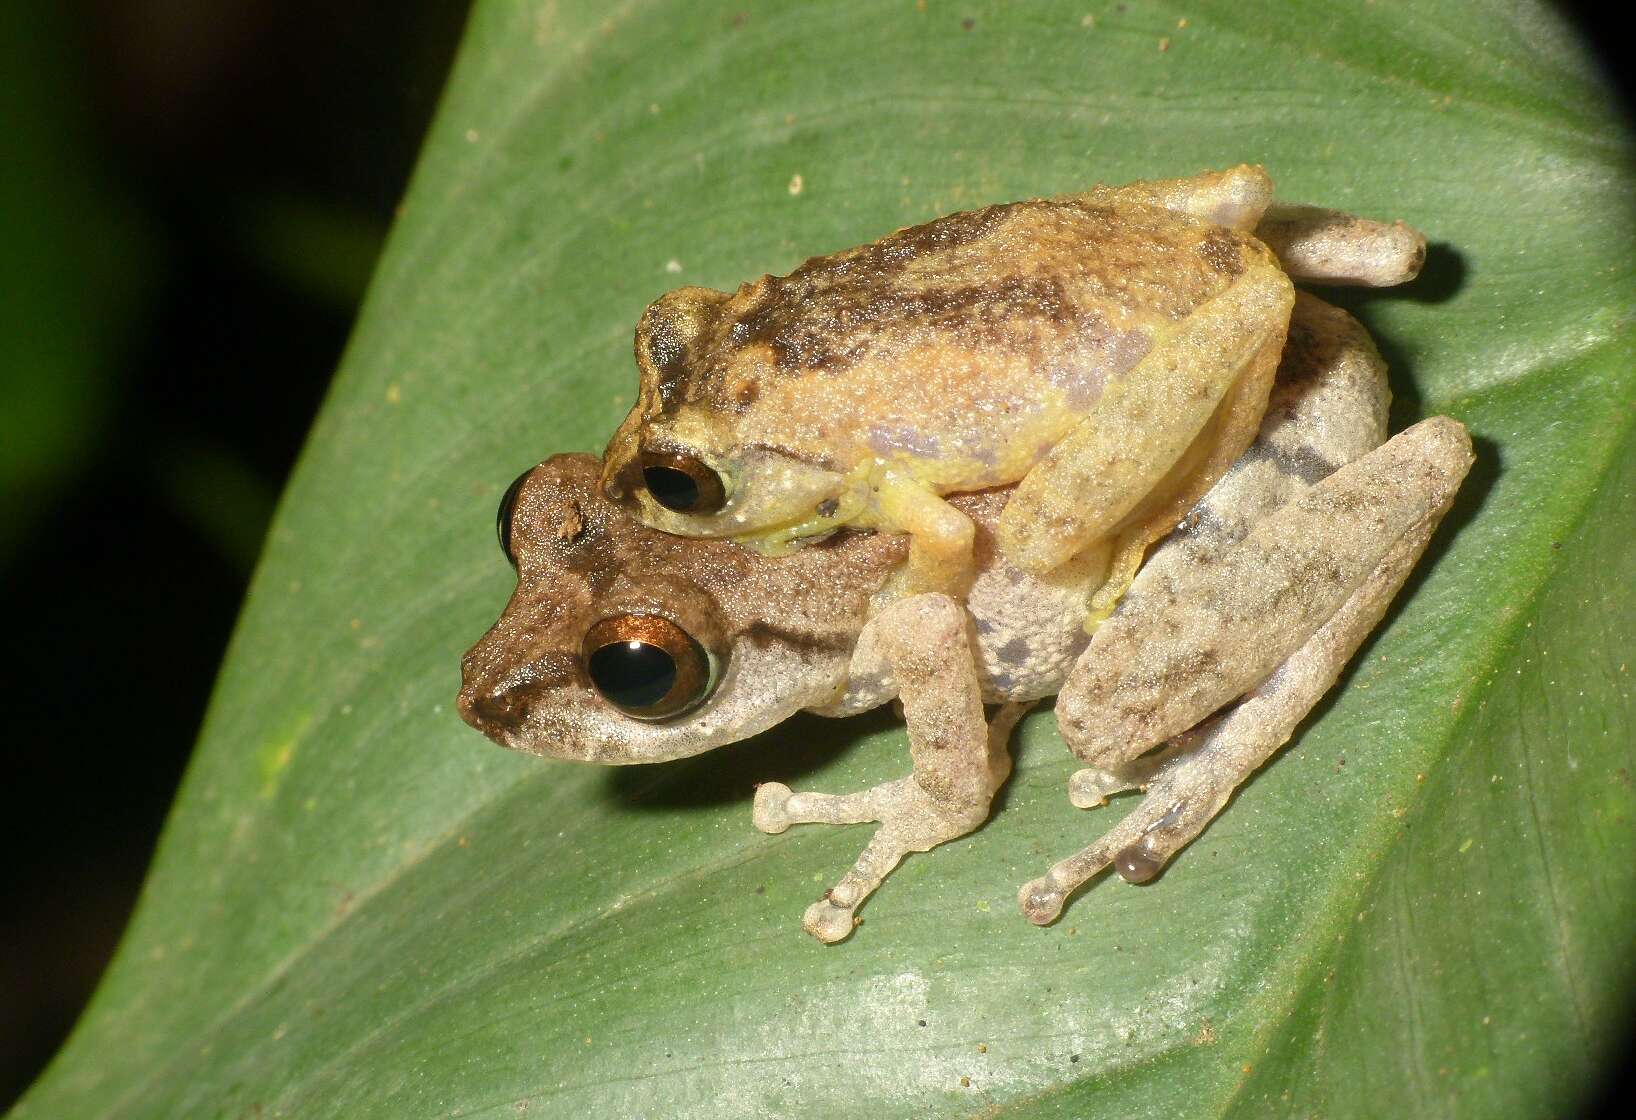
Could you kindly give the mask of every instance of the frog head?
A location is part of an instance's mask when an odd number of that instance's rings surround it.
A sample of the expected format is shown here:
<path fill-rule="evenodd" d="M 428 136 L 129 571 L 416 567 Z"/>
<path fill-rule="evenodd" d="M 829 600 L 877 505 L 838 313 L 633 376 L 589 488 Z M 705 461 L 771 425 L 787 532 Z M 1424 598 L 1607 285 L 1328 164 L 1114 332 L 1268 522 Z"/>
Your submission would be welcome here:
<path fill-rule="evenodd" d="M 458 710 L 467 722 L 503 746 L 531 753 L 604 763 L 639 763 L 683 757 L 752 736 L 803 709 L 832 702 L 844 688 L 851 652 L 866 618 L 870 597 L 903 561 L 906 547 L 900 538 L 849 534 L 777 561 L 725 541 L 682 538 L 648 528 L 600 494 L 598 460 L 586 455 L 557 455 L 519 477 L 501 503 L 498 522 L 501 547 L 518 571 L 518 585 L 501 618 L 465 656 Z"/>
<path fill-rule="evenodd" d="M 648 307 L 638 325 L 633 346 L 639 373 L 638 401 L 614 435 L 605 452 L 601 481 L 605 495 L 631 509 L 644 523 L 668 533 L 692 537 L 725 537 L 765 546 L 824 533 L 845 520 L 841 507 L 847 479 L 820 459 L 745 436 L 762 388 L 783 378 L 773 350 L 754 327 L 757 310 L 774 298 L 775 278 L 765 277 L 732 293 L 692 286 L 667 293 Z"/>

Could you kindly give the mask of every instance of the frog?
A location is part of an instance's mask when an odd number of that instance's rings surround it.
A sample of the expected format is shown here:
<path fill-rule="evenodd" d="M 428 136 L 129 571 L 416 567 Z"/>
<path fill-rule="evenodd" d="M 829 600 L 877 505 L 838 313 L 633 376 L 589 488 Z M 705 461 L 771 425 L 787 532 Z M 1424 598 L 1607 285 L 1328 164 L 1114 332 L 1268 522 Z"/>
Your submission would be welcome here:
<path fill-rule="evenodd" d="M 634 336 L 639 396 L 604 451 L 604 491 L 653 527 L 678 535 L 726 537 L 776 555 L 847 526 L 908 533 L 911 553 L 901 575 L 907 591 L 943 590 L 958 598 L 973 574 L 974 525 L 945 495 L 1017 484 L 998 525 L 1000 546 L 1011 565 L 1038 576 L 1083 555 L 1099 561 L 1105 575 L 1089 599 L 1091 623 L 1118 598 L 1150 544 L 1168 531 L 1252 441 L 1264 410 L 1293 305 L 1293 280 L 1384 286 L 1412 280 L 1425 256 L 1425 239 L 1409 226 L 1276 201 L 1264 167 L 1242 165 L 1179 179 L 1141 181 L 954 213 L 724 292 L 692 285 L 665 294 L 644 310 Z"/>
<path fill-rule="evenodd" d="M 1142 797 L 1121 821 L 1020 888 L 1021 913 L 1039 926 L 1054 922 L 1069 897 L 1110 865 L 1128 883 L 1150 882 L 1221 810 L 1232 792 L 1283 746 L 1375 626 L 1450 506 L 1474 456 L 1464 425 L 1446 416 L 1429 417 L 1387 439 L 1386 368 L 1369 336 L 1350 314 L 1300 292 L 1257 437 L 1146 558 L 1126 593 L 1094 633 L 1083 627 L 1084 594 L 1102 573 L 1084 558 L 1036 575 L 1010 562 L 999 533 L 1017 485 L 951 495 L 950 504 L 974 524 L 974 576 L 963 602 L 942 591 L 911 591 L 894 578 L 911 556 L 904 534 L 850 530 L 778 557 L 723 539 L 674 536 L 648 526 L 600 489 L 601 464 L 588 454 L 557 455 L 526 472 L 507 491 L 497 516 L 501 546 L 517 570 L 517 586 L 497 623 L 464 655 L 457 709 L 466 722 L 503 747 L 545 757 L 619 766 L 682 758 L 751 737 L 802 712 L 845 718 L 895 701 L 903 711 L 911 773 L 853 793 L 796 792 L 776 780 L 755 787 L 751 817 L 756 828 L 773 835 L 799 824 L 878 824 L 856 861 L 803 913 L 802 928 L 824 944 L 845 940 L 861 921 L 858 910 L 902 859 L 978 830 L 1011 769 L 1009 733 L 1032 705 L 1053 695 L 1059 735 L 1082 764 L 1068 781 L 1070 803 L 1088 809 L 1135 788 Z"/>

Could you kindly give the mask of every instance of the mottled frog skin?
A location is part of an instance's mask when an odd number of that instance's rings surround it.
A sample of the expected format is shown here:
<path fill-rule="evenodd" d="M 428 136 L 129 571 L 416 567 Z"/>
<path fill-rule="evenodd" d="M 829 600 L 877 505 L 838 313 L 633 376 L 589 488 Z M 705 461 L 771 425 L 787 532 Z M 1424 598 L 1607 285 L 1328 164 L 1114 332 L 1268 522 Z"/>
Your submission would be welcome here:
<path fill-rule="evenodd" d="M 1018 901 L 1030 921 L 1050 923 L 1070 893 L 1111 863 L 1126 880 L 1147 881 L 1204 828 L 1235 788 L 1287 740 L 1378 621 L 1448 507 L 1471 461 L 1470 441 L 1459 422 L 1435 416 L 1385 441 L 1385 368 L 1363 329 L 1345 313 L 1303 293 L 1258 436 L 1149 557 L 1120 603 L 1092 635 L 1083 626 L 1085 596 L 1103 577 L 1101 565 L 1081 558 L 1036 575 L 1011 562 L 1000 541 L 1014 487 L 951 496 L 951 506 L 973 525 L 974 574 L 963 603 L 942 592 L 914 591 L 894 577 L 909 560 L 903 536 L 849 531 L 778 558 L 720 539 L 679 537 L 650 529 L 600 492 L 596 459 L 557 455 L 525 475 L 502 506 L 502 543 L 518 568 L 518 586 L 498 623 L 466 654 L 458 706 L 463 718 L 499 744 L 530 753 L 602 764 L 643 763 L 686 756 L 751 736 L 803 710 L 839 717 L 901 700 L 913 766 L 909 775 L 854 794 L 795 793 L 777 782 L 756 789 L 753 821 L 769 833 L 800 823 L 880 823 L 853 868 L 805 912 L 803 927 L 825 943 L 850 935 L 859 906 L 902 858 L 977 829 L 1011 769 L 1007 734 L 1030 702 L 1055 694 L 1061 737 L 1086 765 L 1069 783 L 1074 804 L 1095 807 L 1111 793 L 1140 786 L 1146 796 L 1109 832 L 1022 887 Z"/>
<path fill-rule="evenodd" d="M 995 530 L 1007 562 L 1036 576 L 1087 555 L 1105 572 L 1094 606 L 1107 607 L 1128 582 L 1148 543 L 1167 532 L 1252 440 L 1264 409 L 1292 307 L 1291 274 L 1357 283 L 1346 263 L 1308 251 L 1287 269 L 1276 248 L 1310 245 L 1319 226 L 1341 257 L 1381 259 L 1383 237 L 1400 269 L 1362 282 L 1398 282 L 1412 275 L 1424 246 L 1413 231 L 1306 208 L 1269 211 L 1273 186 L 1262 169 L 1245 166 L 1186 179 L 1142 182 L 954 214 L 723 292 L 693 286 L 670 293 L 649 306 L 636 331 L 639 399 L 607 447 L 603 477 L 606 492 L 651 526 L 679 535 L 730 538 L 773 553 L 844 526 L 910 533 L 905 589 L 963 593 L 973 571 L 974 526 L 940 496 L 1019 483 Z M 1265 221 L 1271 246 L 1255 235 Z"/>

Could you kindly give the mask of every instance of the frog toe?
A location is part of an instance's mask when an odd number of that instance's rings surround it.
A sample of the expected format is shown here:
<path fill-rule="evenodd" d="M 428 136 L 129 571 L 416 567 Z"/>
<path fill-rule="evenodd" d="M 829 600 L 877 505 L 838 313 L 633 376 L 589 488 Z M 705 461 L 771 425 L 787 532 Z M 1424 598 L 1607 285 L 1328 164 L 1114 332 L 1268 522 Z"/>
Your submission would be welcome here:
<path fill-rule="evenodd" d="M 788 811 L 788 805 L 793 795 L 788 786 L 778 782 L 765 782 L 756 787 L 752 816 L 754 827 L 767 834 L 778 834 L 784 832 L 795 822 Z"/>
<path fill-rule="evenodd" d="M 1144 790 L 1174 759 L 1195 749 L 1198 743 L 1196 735 L 1184 732 L 1162 747 L 1123 764 L 1109 768 L 1090 766 L 1077 771 L 1069 777 L 1068 790 L 1070 803 L 1077 808 L 1090 809 L 1106 806 L 1109 795 L 1139 789 Z"/>
<path fill-rule="evenodd" d="M 827 896 L 808 907 L 803 916 L 803 929 L 822 943 L 833 944 L 848 938 L 859 921 L 854 915 L 854 907 L 841 904 Z"/>
<path fill-rule="evenodd" d="M 1055 921 L 1059 915 L 1067 897 L 1065 892 L 1054 887 L 1047 876 L 1033 880 L 1023 885 L 1018 894 L 1019 907 L 1026 918 L 1033 924 L 1043 926 Z"/>
<path fill-rule="evenodd" d="M 1294 279 L 1323 285 L 1375 287 L 1395 286 L 1414 280 L 1424 264 L 1427 248 L 1424 234 L 1400 221 L 1388 222 L 1376 221 L 1329 209 L 1306 205 L 1282 203 L 1270 207 L 1255 230 L 1255 236 L 1274 251 L 1286 273 Z"/>
<path fill-rule="evenodd" d="M 1192 755 L 1172 758 L 1148 784 L 1146 796 L 1123 820 L 1086 848 L 1052 866 L 1045 875 L 1024 885 L 1019 893 L 1019 906 L 1031 922 L 1042 925 L 1054 920 L 1068 896 L 1110 866 L 1128 883 L 1141 884 L 1155 879 L 1172 857 L 1197 836 L 1220 809 L 1236 784 L 1232 779 L 1236 772 L 1220 775 L 1210 759 Z M 1108 772 L 1094 772 L 1085 781 L 1092 789 L 1104 786 L 1094 775 Z"/>
<path fill-rule="evenodd" d="M 1119 773 L 1095 767 L 1088 767 L 1071 774 L 1068 784 L 1069 801 L 1075 808 L 1092 809 L 1106 806 L 1109 795 L 1135 788 L 1135 784 Z"/>

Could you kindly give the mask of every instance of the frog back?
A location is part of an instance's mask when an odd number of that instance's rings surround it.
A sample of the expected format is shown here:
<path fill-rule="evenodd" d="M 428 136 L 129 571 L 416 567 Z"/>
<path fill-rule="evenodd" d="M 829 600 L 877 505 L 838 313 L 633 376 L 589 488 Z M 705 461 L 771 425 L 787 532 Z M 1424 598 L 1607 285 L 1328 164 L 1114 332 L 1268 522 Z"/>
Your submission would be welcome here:
<path fill-rule="evenodd" d="M 1151 205 L 1068 198 L 1010 203 L 947 216 L 848 251 L 811 259 L 784 277 L 765 276 L 693 314 L 687 346 L 645 356 L 639 331 L 638 352 L 653 426 L 670 426 L 727 456 L 751 448 L 771 449 L 844 473 L 871 459 L 895 463 L 942 492 L 1015 482 L 1094 405 L 1106 385 L 1131 370 L 1195 310 L 1254 270 L 1279 267 L 1269 251 L 1251 236 Z"/>

